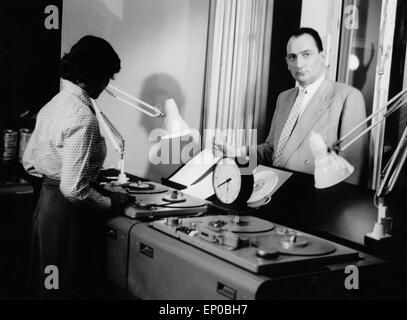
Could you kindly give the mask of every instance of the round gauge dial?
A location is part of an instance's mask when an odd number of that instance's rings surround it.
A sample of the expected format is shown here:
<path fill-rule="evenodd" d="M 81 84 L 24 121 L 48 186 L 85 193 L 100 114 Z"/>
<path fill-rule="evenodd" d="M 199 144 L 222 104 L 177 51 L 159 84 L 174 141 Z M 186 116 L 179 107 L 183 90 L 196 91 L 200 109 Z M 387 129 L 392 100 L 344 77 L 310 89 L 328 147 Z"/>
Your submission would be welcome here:
<path fill-rule="evenodd" d="M 213 176 L 213 186 L 217 199 L 224 204 L 228 204 L 245 203 L 251 195 L 253 188 L 253 175 L 247 174 L 242 174 L 240 168 L 232 158 L 225 157 L 219 160 L 214 169 Z"/>

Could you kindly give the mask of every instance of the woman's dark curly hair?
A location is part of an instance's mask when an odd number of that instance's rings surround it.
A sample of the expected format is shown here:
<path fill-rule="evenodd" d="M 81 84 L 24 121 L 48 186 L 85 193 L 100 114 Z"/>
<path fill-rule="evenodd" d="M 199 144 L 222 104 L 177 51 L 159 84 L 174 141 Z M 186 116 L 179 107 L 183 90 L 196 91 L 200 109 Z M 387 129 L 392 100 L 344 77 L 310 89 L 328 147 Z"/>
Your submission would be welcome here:
<path fill-rule="evenodd" d="M 110 44 L 105 40 L 101 38 L 89 35 L 83 37 L 75 44 L 74 44 L 69 53 L 65 53 L 61 61 L 61 77 L 74 83 L 81 83 L 88 84 L 106 78 L 113 78 L 114 74 L 120 72 L 120 59 Z"/>

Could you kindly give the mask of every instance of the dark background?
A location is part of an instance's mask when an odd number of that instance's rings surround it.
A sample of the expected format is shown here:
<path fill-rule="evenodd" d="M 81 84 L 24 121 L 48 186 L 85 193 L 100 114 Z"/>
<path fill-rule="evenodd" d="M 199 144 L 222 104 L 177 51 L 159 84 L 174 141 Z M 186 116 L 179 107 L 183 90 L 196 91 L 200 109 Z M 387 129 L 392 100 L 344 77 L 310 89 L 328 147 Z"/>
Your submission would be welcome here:
<path fill-rule="evenodd" d="M 31 1 L 25 0 L 0 1 L 0 70 L 1 78 L 0 129 L 8 128 L 15 129 L 34 126 L 35 122 L 30 115 L 23 118 L 18 117 L 27 110 L 31 110 L 31 116 L 35 113 L 59 91 L 59 65 L 61 41 L 62 0 L 39 0 Z M 47 5 L 56 5 L 59 9 L 59 29 L 46 29 L 44 24 L 45 18 L 49 15 L 44 12 Z"/>
<path fill-rule="evenodd" d="M 1 95 L 0 110 L 0 130 L 6 129 L 33 128 L 35 124 L 35 116 L 39 109 L 53 97 L 59 90 L 59 62 L 60 58 L 62 11 L 62 0 L 45 1 L 41 0 L 15 0 L 0 2 L 0 70 L 1 78 L 0 91 Z M 24 174 L 20 165 L 16 160 L 6 163 L 0 160 L 0 210 L 1 214 L 0 251 L 0 299 L 18 299 L 24 296 L 24 285 L 26 281 L 31 223 L 32 214 L 36 201 L 32 186 L 20 179 Z M 56 5 L 59 9 L 59 29 L 46 30 L 44 22 L 48 15 L 44 12 L 47 5 Z M 20 117 L 26 110 L 30 111 L 26 116 Z"/>

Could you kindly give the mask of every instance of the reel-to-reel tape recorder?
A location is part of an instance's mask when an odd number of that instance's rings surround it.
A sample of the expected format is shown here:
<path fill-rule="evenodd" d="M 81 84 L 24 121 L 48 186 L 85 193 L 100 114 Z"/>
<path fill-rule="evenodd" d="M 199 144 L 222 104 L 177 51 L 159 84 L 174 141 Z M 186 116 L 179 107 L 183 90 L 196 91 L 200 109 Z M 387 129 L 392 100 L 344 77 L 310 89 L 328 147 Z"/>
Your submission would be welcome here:
<path fill-rule="evenodd" d="M 358 259 L 358 253 L 354 250 L 315 236 L 274 224 L 268 221 L 251 216 L 215 215 L 201 217 L 189 217 L 185 218 L 173 217 L 152 221 L 151 227 L 236 265 L 255 273 L 266 274 L 281 268 L 297 266 L 312 265 Z"/>
<path fill-rule="evenodd" d="M 167 186 L 155 182 L 143 181 L 116 185 L 107 182 L 104 187 L 113 192 L 125 192 L 135 197 L 135 203 L 124 211 L 127 217 L 119 216 L 110 220 L 107 226 L 109 263 L 108 268 L 109 278 L 128 294 L 143 299 L 266 299 L 285 296 L 290 297 L 294 294 L 303 295 L 304 288 L 309 288 L 304 294 L 307 298 L 311 295 L 327 291 L 340 297 L 348 292 L 344 289 L 345 269 L 349 264 L 355 266 L 364 272 L 364 277 L 369 277 L 373 266 L 381 266 L 384 262 L 361 251 L 356 250 L 320 237 L 287 227 L 249 215 L 226 215 L 232 213 L 250 214 L 254 211 L 241 210 L 237 211 L 225 209 Z M 157 220 L 144 220 L 145 217 L 153 217 Z"/>
<path fill-rule="evenodd" d="M 124 209 L 124 214 L 132 219 L 139 218 L 164 217 L 178 215 L 180 216 L 194 214 L 207 211 L 207 201 L 190 195 L 176 189 L 162 185 L 162 184 L 150 181 L 138 181 L 121 184 L 117 184 L 109 182 L 104 184 L 104 188 L 111 192 L 119 192 L 126 193 L 134 197 L 134 203 Z"/>

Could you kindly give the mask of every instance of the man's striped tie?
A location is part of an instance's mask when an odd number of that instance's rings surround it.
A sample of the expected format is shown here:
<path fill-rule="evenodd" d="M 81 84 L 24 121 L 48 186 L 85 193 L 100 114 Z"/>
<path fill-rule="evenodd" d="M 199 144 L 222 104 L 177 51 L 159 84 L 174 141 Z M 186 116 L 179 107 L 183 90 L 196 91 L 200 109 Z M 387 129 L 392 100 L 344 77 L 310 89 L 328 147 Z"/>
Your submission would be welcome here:
<path fill-rule="evenodd" d="M 284 126 L 280 136 L 279 142 L 274 156 L 274 166 L 280 166 L 280 162 L 282 153 L 284 149 L 292 131 L 295 124 L 300 113 L 301 107 L 306 91 L 304 88 L 299 88 L 299 92 L 294 104 L 287 121 Z"/>

